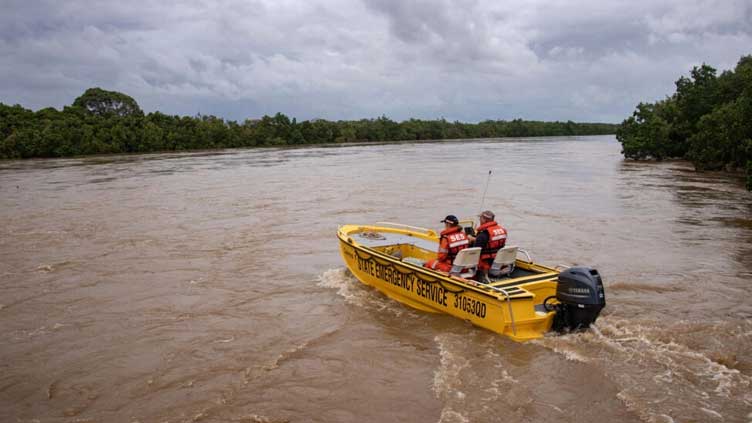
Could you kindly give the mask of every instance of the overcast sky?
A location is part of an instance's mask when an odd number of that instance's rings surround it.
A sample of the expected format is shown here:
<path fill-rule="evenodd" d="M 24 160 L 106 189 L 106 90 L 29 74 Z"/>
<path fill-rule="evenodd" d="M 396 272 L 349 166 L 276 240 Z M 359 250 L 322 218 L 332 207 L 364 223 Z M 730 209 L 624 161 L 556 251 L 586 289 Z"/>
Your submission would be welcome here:
<path fill-rule="evenodd" d="M 482 0 L 435 1 L 381 0 L 220 1 L 174 0 L 85 1 L 81 0 L 2 0 L 0 19 L 0 102 L 35 109 L 68 105 L 89 86 L 119 91 L 133 96 L 145 110 L 184 115 L 213 114 L 238 121 L 278 112 L 299 118 L 354 119 L 385 115 L 393 119 L 436 118 L 474 122 L 486 119 L 532 119 L 619 122 L 630 114 L 639 101 L 653 101 L 673 92 L 675 80 L 703 61 L 721 70 L 733 68 L 741 55 L 752 54 L 752 0 L 699 1 L 695 0 L 656 1 Z"/>

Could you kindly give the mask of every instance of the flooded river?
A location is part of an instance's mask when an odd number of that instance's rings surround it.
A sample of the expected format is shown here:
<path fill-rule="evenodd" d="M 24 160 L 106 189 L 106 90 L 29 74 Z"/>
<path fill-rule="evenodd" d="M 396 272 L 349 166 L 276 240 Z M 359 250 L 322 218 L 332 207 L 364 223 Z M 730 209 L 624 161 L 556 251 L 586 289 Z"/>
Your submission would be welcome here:
<path fill-rule="evenodd" d="M 623 161 L 613 136 L 270 149 L 0 162 L 0 422 L 523 422 L 562 421 L 659 422 L 739 422 L 752 420 L 752 194 L 744 190 L 742 181 L 725 175 L 695 173 L 683 162 L 641 163 Z M 590 332 L 518 343 L 449 316 L 422 313 L 398 304 L 349 276 L 338 254 L 337 224 L 391 221 L 435 228 L 446 214 L 469 216 L 478 212 L 489 168 L 494 170 L 484 203 L 510 231 L 510 243 L 531 250 L 534 260 L 547 264 L 583 264 L 598 268 L 606 282 L 607 308 Z"/>

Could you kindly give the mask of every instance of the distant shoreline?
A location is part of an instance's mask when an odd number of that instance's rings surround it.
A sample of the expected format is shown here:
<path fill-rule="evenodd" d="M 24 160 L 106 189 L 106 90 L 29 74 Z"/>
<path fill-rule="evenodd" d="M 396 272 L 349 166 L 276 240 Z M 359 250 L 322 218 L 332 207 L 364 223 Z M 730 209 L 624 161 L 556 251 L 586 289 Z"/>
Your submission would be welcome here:
<path fill-rule="evenodd" d="M 19 105 L 10 106 L 0 103 L 0 159 L 52 158 L 109 154 L 223 149 L 245 147 L 269 147 L 332 144 L 460 139 L 475 139 L 519 137 L 613 135 L 617 130 L 617 125 L 608 123 L 578 123 L 571 121 L 488 120 L 476 123 L 450 122 L 444 119 L 432 120 L 409 119 L 398 123 L 384 116 L 373 119 L 363 119 L 352 121 L 315 119 L 300 122 L 281 113 L 256 119 L 248 119 L 241 123 L 212 116 L 199 115 L 194 117 L 171 115 L 155 112 L 145 114 L 134 99 L 123 93 L 91 88 L 62 110 L 47 108 L 36 111 L 29 110 Z"/>
<path fill-rule="evenodd" d="M 556 138 L 595 137 L 613 135 L 615 134 L 594 134 L 592 135 L 556 135 L 534 136 L 506 137 L 468 138 L 411 140 L 358 141 L 337 142 L 291 145 L 266 145 L 197 149 L 175 150 L 166 150 L 139 152 L 108 153 L 52 157 L 8 158 L 0 158 L 0 162 L 47 160 L 64 160 L 94 158 L 107 158 L 117 156 L 126 156 L 172 154 L 180 155 L 185 154 L 209 154 L 213 153 L 222 154 L 245 150 L 281 149 L 288 150 L 308 148 L 326 148 L 349 147 L 401 144 L 422 144 L 456 142 L 473 142 L 495 140 L 528 140 Z M 676 159 L 677 162 L 685 160 Z"/>

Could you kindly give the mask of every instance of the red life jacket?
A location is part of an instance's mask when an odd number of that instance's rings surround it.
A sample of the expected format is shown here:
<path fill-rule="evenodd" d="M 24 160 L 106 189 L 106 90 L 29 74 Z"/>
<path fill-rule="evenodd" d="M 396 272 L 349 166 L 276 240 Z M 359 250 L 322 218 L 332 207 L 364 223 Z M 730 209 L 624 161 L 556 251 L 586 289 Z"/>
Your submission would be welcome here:
<path fill-rule="evenodd" d="M 477 235 L 485 231 L 488 235 L 488 243 L 484 246 L 482 248 L 480 259 L 483 260 L 494 259 L 498 250 L 504 247 L 507 237 L 507 233 L 504 228 L 494 221 L 492 221 L 481 225 L 476 229 Z"/>
<path fill-rule="evenodd" d="M 440 240 L 444 237 L 447 241 L 447 257 L 450 262 L 452 262 L 456 256 L 461 250 L 469 247 L 469 240 L 461 227 L 452 227 L 441 232 Z"/>

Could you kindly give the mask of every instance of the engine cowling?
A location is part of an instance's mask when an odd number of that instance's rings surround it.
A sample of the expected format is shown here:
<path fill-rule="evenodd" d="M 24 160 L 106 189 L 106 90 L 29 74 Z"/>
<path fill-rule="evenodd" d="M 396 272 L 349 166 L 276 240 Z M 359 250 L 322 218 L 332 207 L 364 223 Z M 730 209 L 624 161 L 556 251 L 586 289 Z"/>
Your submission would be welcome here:
<path fill-rule="evenodd" d="M 558 331 L 574 331 L 588 328 L 597 318 L 600 312 L 605 306 L 605 294 L 601 277 L 597 270 L 587 267 L 572 267 L 561 272 L 558 277 L 556 297 L 559 303 L 556 308 L 557 312 L 554 321 L 554 329 Z"/>

